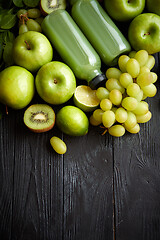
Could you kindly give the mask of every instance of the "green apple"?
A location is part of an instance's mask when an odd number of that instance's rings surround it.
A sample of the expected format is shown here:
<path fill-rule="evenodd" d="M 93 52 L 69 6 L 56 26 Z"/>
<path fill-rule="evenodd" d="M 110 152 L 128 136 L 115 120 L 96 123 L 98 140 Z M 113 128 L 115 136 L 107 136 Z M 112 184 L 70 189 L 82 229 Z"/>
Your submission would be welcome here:
<path fill-rule="evenodd" d="M 34 83 L 34 78 L 32 74 L 29 71 L 22 67 L 18 66 L 12 66 L 5 68 L 0 74 L 0 102 L 12 108 L 17 109 L 21 109 L 28 105 L 32 99 L 34 95 L 35 88 Z"/>
<path fill-rule="evenodd" d="M 143 13 L 134 18 L 130 24 L 128 30 L 128 38 L 132 47 L 137 51 L 141 49 L 142 49 L 146 50 L 149 54 L 153 54 L 160 51 L 160 16 L 157 15 L 152 13 Z"/>
<path fill-rule="evenodd" d="M 104 4 L 105 8 L 110 16 L 115 20 L 120 21 L 127 21 L 131 20 L 138 15 L 144 10 L 145 4 L 145 0 L 109 0 L 104 0 Z"/>
<path fill-rule="evenodd" d="M 70 68 L 65 64 L 61 62 L 57 61 L 53 61 L 51 62 L 46 64 L 41 67 L 38 72 L 36 76 L 35 82 L 37 91 L 40 96 L 44 101 L 48 103 L 57 105 L 60 104 L 67 102 L 73 95 L 75 91 L 76 87 L 76 81 L 75 76 Z"/>
<path fill-rule="evenodd" d="M 53 57 L 53 49 L 50 42 L 44 34 L 34 31 L 28 31 L 16 37 L 16 38 L 13 45 L 13 57 L 16 64 L 23 67 L 32 72 L 36 72 L 40 67 L 46 63 L 51 61 Z"/>
<path fill-rule="evenodd" d="M 148 12 L 154 13 L 158 15 L 160 15 L 160 0 L 146 0 L 146 4 Z"/>

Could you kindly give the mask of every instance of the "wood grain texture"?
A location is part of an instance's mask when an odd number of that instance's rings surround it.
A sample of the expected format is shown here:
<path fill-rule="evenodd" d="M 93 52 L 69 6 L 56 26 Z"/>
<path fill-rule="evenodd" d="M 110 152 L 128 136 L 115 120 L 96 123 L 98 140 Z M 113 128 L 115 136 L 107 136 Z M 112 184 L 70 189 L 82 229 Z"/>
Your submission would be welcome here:
<path fill-rule="evenodd" d="M 116 240 L 126 240 L 128 239 L 133 240 L 152 240 L 150 239 L 156 240 L 160 239 L 160 231 L 159 227 L 160 221 L 160 207 L 159 203 L 160 197 L 160 190 L 159 186 L 160 178 L 160 164 L 159 160 L 160 152 L 160 128 L 159 121 L 160 123 L 159 106 L 160 101 L 159 92 L 160 85 L 158 81 L 156 85 L 158 89 L 157 95 L 151 99 L 147 99 L 152 115 L 152 119 L 147 123 L 141 125 L 141 132 L 135 135 L 127 134 L 123 139 L 115 139 L 114 144 L 114 186 L 115 192 L 116 232 Z M 159 75 L 159 66 L 156 64 L 154 71 Z M 157 53 L 156 59 L 159 57 Z"/>

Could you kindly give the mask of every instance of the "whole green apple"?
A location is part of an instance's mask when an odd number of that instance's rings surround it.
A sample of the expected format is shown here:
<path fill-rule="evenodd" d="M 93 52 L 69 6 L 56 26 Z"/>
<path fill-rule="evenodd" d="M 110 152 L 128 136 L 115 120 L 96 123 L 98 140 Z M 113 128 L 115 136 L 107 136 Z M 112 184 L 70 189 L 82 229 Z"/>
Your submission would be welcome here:
<path fill-rule="evenodd" d="M 45 35 L 41 33 L 34 31 L 29 31 L 19 35 L 15 40 L 13 46 L 13 57 L 16 64 L 23 67 L 32 72 L 36 72 L 40 67 L 46 63 L 51 61 L 53 57 L 53 49 L 49 41 Z"/>
<path fill-rule="evenodd" d="M 128 38 L 132 47 L 137 51 L 141 49 L 142 49 L 146 50 L 149 54 L 153 54 L 160 51 L 160 16 L 157 15 L 152 13 L 143 13 L 134 18 L 130 24 L 128 30 Z"/>
<path fill-rule="evenodd" d="M 34 95 L 35 90 L 34 83 L 34 78 L 32 74 L 29 71 L 22 67 L 18 66 L 12 66 L 5 68 L 0 74 L 0 102 L 14 109 L 21 109 L 28 105 L 32 99 Z"/>
<path fill-rule="evenodd" d="M 51 62 L 46 64 L 41 67 L 38 72 L 36 76 L 35 82 L 37 91 L 40 96 L 44 101 L 48 103 L 57 105 L 60 104 L 67 102 L 73 95 L 75 91 L 76 87 L 76 80 L 74 75 L 71 69 L 65 64 L 61 62 L 57 61 L 53 61 Z"/>
<path fill-rule="evenodd" d="M 115 20 L 120 21 L 127 21 L 131 20 L 138 15 L 141 14 L 144 9 L 145 5 L 145 0 L 127 0 L 129 1 L 123 0 L 104 0 L 104 4 L 105 8 L 110 16 Z"/>

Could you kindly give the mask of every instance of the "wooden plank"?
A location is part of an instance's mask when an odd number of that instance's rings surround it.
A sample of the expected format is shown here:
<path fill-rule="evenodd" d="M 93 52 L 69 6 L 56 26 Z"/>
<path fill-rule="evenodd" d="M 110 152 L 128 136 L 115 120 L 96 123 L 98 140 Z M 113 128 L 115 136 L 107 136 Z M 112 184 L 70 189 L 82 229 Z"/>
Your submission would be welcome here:
<path fill-rule="evenodd" d="M 71 143 L 67 153 L 64 157 L 64 240 L 79 240 L 83 239 L 87 240 L 91 239 L 94 240 L 113 239 L 113 232 L 112 217 L 113 213 L 112 202 L 112 175 L 113 171 L 112 150 L 112 142 L 110 138 L 100 135 L 101 130 L 91 127 L 88 134 L 86 136 L 74 138 L 69 137 L 65 137 L 66 142 Z"/>
<path fill-rule="evenodd" d="M 152 119 L 147 123 L 141 125 L 141 132 L 135 135 L 128 134 L 123 138 L 114 140 L 114 180 L 115 202 L 115 211 L 116 217 L 115 221 L 116 227 L 116 240 L 156 240 L 160 239 L 160 230 L 159 226 L 160 222 L 160 210 L 159 206 L 160 196 L 160 190 L 159 186 L 160 178 L 160 137 L 159 132 L 160 132 L 159 97 L 158 92 L 155 98 L 147 99 L 152 115 Z M 156 65 L 154 69 L 159 76 L 159 70 L 158 61 L 156 60 Z M 156 84 L 159 93 L 159 81 Z M 156 59 L 159 57 L 156 54 Z"/>
<path fill-rule="evenodd" d="M 49 140 L 53 133 L 54 132 L 37 134 L 31 132 L 24 126 L 23 119 L 23 111 L 11 111 L 6 121 L 4 117 L 1 121 L 2 132 L 1 133 L 1 153 L 2 163 L 4 166 L 2 169 L 2 178 L 1 209 L 1 228 L 4 227 L 1 231 L 3 237 L 0 239 L 62 239 L 63 201 L 63 157 L 55 153 L 50 145 Z M 55 130 L 54 134 L 59 134 L 56 129 Z M 7 120 L 8 125 L 6 123 Z"/>

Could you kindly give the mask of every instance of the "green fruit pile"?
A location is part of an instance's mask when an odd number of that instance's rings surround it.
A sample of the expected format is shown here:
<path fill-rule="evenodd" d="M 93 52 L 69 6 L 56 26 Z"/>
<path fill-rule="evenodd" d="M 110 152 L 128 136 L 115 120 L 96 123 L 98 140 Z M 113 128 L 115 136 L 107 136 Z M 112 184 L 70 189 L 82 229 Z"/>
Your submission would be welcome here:
<path fill-rule="evenodd" d="M 152 115 L 149 109 L 148 103 L 144 100 L 148 97 L 152 97 L 156 95 L 157 89 L 154 83 L 157 81 L 157 74 L 150 70 L 154 67 L 155 60 L 153 56 L 148 54 L 146 50 L 141 50 L 137 52 L 130 52 L 130 57 L 125 55 L 120 56 L 118 62 L 118 68 L 109 68 L 106 72 L 107 80 L 105 86 L 98 88 L 96 92 L 97 96 L 100 100 L 100 108 L 96 109 L 93 113 L 90 118 L 90 123 L 95 126 L 102 124 L 104 129 L 104 133 L 109 132 L 112 136 L 119 137 L 124 135 L 126 130 L 131 133 L 138 133 L 140 130 L 140 123 L 144 123 L 150 120 Z"/>

